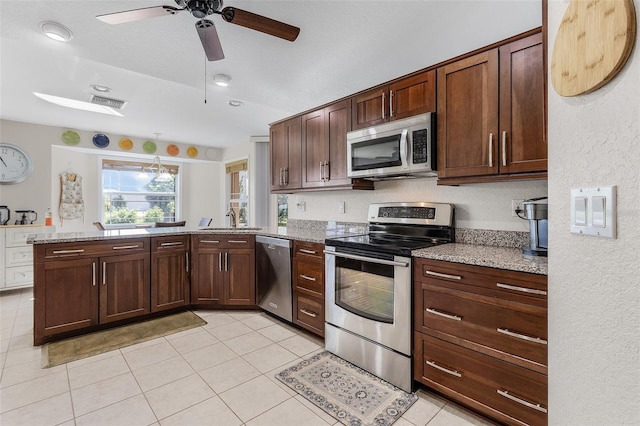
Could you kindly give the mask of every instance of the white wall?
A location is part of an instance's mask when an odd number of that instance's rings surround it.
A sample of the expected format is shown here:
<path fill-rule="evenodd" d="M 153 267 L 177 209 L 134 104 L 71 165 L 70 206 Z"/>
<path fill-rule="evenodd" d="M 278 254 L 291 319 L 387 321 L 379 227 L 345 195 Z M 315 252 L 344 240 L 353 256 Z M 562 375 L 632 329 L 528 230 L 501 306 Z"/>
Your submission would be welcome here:
<path fill-rule="evenodd" d="M 637 425 L 640 421 L 640 254 L 640 173 L 638 165 L 640 158 L 640 48 L 636 39 L 636 46 L 629 61 L 618 76 L 607 85 L 591 94 L 570 98 L 559 97 L 550 85 L 549 94 L 549 203 L 550 207 L 549 254 L 549 424 L 555 425 Z M 570 234 L 570 188 L 618 185 L 618 239 L 595 238 Z M 551 0 L 549 4 L 549 58 L 552 53 L 556 32 L 568 3 L 560 0 Z M 640 1 L 634 0 L 636 12 L 640 11 Z"/>

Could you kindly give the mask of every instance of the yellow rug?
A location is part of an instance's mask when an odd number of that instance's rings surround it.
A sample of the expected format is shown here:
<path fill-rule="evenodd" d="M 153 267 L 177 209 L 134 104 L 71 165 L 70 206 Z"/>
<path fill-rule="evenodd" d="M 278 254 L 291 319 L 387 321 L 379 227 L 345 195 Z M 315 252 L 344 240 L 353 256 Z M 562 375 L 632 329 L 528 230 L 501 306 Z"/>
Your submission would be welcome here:
<path fill-rule="evenodd" d="M 172 315 L 92 333 L 46 344 L 42 346 L 42 364 L 43 368 L 51 367 L 128 346 L 207 324 L 207 322 L 192 312 L 188 311 Z"/>

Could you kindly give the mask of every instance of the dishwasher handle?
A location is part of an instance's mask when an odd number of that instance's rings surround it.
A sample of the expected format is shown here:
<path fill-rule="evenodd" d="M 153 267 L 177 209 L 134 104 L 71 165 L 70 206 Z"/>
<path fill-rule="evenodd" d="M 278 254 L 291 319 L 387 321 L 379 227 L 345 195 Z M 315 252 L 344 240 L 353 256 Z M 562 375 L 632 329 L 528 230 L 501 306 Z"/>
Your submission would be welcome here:
<path fill-rule="evenodd" d="M 255 240 L 257 244 L 258 243 L 276 246 L 280 247 L 291 248 L 292 244 L 291 240 L 286 239 L 269 237 L 257 235 Z"/>

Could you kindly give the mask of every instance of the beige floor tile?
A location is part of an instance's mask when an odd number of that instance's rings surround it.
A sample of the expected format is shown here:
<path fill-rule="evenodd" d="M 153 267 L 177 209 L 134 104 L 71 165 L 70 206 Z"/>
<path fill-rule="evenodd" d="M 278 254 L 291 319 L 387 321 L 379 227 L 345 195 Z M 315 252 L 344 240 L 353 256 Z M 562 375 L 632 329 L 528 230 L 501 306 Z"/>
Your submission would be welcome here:
<path fill-rule="evenodd" d="M 264 314 L 256 315 L 241 321 L 242 323 L 255 330 L 258 330 L 275 324 L 277 322 Z"/>
<path fill-rule="evenodd" d="M 40 362 L 33 362 L 29 363 L 23 364 L 3 369 L 2 378 L 0 382 L 0 387 L 3 388 L 21 383 L 26 382 L 46 376 L 62 372 L 66 372 L 66 367 L 62 365 L 50 368 L 42 368 Z"/>
<path fill-rule="evenodd" d="M 224 341 L 235 338 L 242 335 L 250 333 L 253 331 L 252 329 L 238 321 L 234 321 L 217 327 L 203 327 L 210 333 L 219 340 L 224 342 Z"/>
<path fill-rule="evenodd" d="M 271 340 L 265 337 L 261 334 L 257 332 L 253 332 L 225 341 L 225 345 L 227 346 L 239 355 L 244 355 L 259 349 L 274 344 Z"/>
<path fill-rule="evenodd" d="M 290 396 L 267 378 L 262 375 L 256 378 L 220 394 L 220 398 L 224 401 L 243 422 L 245 422 L 263 413 L 290 398 Z M 248 396 L 250 396 L 251 403 L 247 402 Z"/>
<path fill-rule="evenodd" d="M 277 344 L 273 344 L 244 355 L 244 359 L 250 363 L 262 373 L 266 373 L 279 367 L 298 359 L 298 356 Z"/>
<path fill-rule="evenodd" d="M 438 412 L 428 424 L 430 426 L 491 426 L 495 424 L 488 421 L 467 411 L 452 405 L 447 404 Z"/>
<path fill-rule="evenodd" d="M 204 370 L 199 373 L 200 375 L 218 395 L 221 393 L 243 383 L 260 376 L 260 372 L 242 358 L 238 357 L 231 360 Z"/>
<path fill-rule="evenodd" d="M 86 414 L 132 397 L 141 393 L 141 390 L 131 372 L 122 375 L 118 376 L 80 388 L 75 389 L 71 391 L 75 414 L 77 417 Z"/>
<path fill-rule="evenodd" d="M 319 407 L 314 404 L 303 396 L 296 393 L 295 399 L 317 415 L 319 417 L 323 419 L 326 423 L 330 424 L 334 424 L 338 421 L 332 416 Z"/>
<path fill-rule="evenodd" d="M 238 426 L 243 422 L 216 396 L 177 413 L 160 421 L 161 426 L 183 426 L 187 425 L 210 426 Z"/>
<path fill-rule="evenodd" d="M 161 343 L 133 351 L 124 353 L 124 357 L 132 370 L 138 369 L 150 365 L 169 359 L 173 358 L 179 355 L 177 351 L 164 339 Z"/>
<path fill-rule="evenodd" d="M 132 371 L 139 385 L 144 392 L 188 376 L 195 372 L 188 363 L 181 357 L 177 357 L 164 361 L 139 369 Z"/>
<path fill-rule="evenodd" d="M 392 424 L 395 426 L 417 426 L 414 424 L 402 417 L 398 419 Z"/>
<path fill-rule="evenodd" d="M 327 426 L 326 422 L 294 398 L 291 398 L 262 414 L 247 422 L 246 426 L 270 426 L 274 425 L 283 426 L 297 426 L 301 425 L 310 426 Z"/>
<path fill-rule="evenodd" d="M 416 426 L 425 426 L 442 408 L 446 404 L 439 399 L 434 397 L 430 394 L 423 391 L 417 391 L 418 399 L 405 413 L 401 416 Z"/>
<path fill-rule="evenodd" d="M 31 347 L 33 346 L 33 334 L 25 334 L 24 335 L 16 336 L 10 339 L 10 342 L 8 350 L 13 351 L 11 350 L 16 350 Z"/>
<path fill-rule="evenodd" d="M 66 392 L 59 395 L 4 413 L 0 415 L 0 424 L 4 426 L 17 426 L 21 425 L 28 426 L 41 426 L 56 425 L 68 421 L 73 421 L 74 417 L 70 393 Z"/>
<path fill-rule="evenodd" d="M 228 315 L 239 321 L 242 321 L 251 318 L 255 316 L 261 315 L 262 311 L 256 310 L 247 310 L 243 311 L 228 311 Z"/>
<path fill-rule="evenodd" d="M 297 334 L 292 328 L 284 326 L 280 324 L 273 324 L 273 325 L 257 330 L 260 333 L 274 342 L 278 342 L 294 336 Z"/>
<path fill-rule="evenodd" d="M 144 393 L 158 419 L 163 419 L 198 403 L 215 396 L 215 394 L 208 385 L 204 382 L 200 376 L 195 374 Z"/>
<path fill-rule="evenodd" d="M 231 323 L 238 322 L 234 318 L 227 314 L 221 311 L 215 312 L 215 311 L 210 314 L 202 318 L 208 323 L 201 327 L 207 329 L 214 328 Z"/>
<path fill-rule="evenodd" d="M 24 364 L 37 363 L 41 362 L 42 356 L 41 351 L 41 347 L 29 347 L 10 351 L 7 352 L 7 357 L 5 363 L 5 368 L 12 367 L 18 365 Z"/>
<path fill-rule="evenodd" d="M 220 342 L 218 340 L 205 330 L 201 329 L 194 333 L 172 339 L 168 339 L 170 344 L 180 353 L 183 354 Z"/>
<path fill-rule="evenodd" d="M 5 412 L 13 410 L 69 391 L 69 386 L 66 371 L 61 372 L 0 389 L 0 412 Z"/>
<path fill-rule="evenodd" d="M 6 338 L 4 338 L 0 339 L 0 353 L 6 354 L 9 349 L 10 341 L 10 333 L 8 333 Z"/>
<path fill-rule="evenodd" d="M 288 350 L 299 356 L 303 358 L 309 354 L 323 347 L 315 340 L 303 335 L 298 335 L 284 340 L 278 343 Z"/>
<path fill-rule="evenodd" d="M 192 328 L 175 333 L 169 334 L 163 337 L 168 341 L 172 341 L 179 338 L 192 334 L 200 332 L 203 330 L 202 327 L 195 327 L 193 328 Z"/>
<path fill-rule="evenodd" d="M 113 426 L 117 425 L 138 426 L 146 426 L 155 423 L 157 420 L 144 395 L 140 394 L 76 418 L 76 426 Z"/>
<path fill-rule="evenodd" d="M 123 356 L 118 356 L 110 357 L 99 361 L 68 369 L 69 380 L 71 389 L 75 389 L 105 380 L 117 376 L 121 375 L 130 371 L 129 367 Z"/>
<path fill-rule="evenodd" d="M 189 363 L 194 370 L 198 372 L 227 361 L 236 358 L 238 355 L 222 343 L 218 343 L 195 351 L 193 351 L 183 355 L 184 359 Z"/>

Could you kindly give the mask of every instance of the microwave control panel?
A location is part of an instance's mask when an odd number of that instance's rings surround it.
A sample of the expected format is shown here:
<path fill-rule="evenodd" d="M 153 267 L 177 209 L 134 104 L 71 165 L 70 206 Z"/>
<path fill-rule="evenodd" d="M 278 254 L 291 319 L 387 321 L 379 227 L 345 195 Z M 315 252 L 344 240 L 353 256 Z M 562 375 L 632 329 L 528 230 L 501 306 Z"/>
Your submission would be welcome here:
<path fill-rule="evenodd" d="M 427 163 L 428 159 L 428 138 L 427 129 L 420 129 L 412 132 L 412 150 L 413 164 Z"/>

